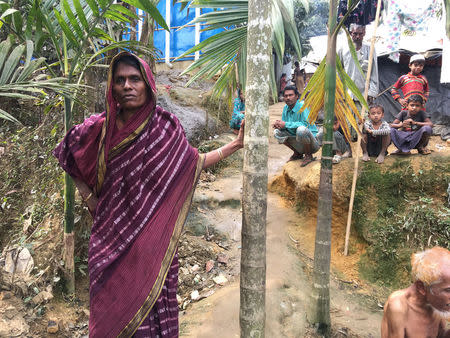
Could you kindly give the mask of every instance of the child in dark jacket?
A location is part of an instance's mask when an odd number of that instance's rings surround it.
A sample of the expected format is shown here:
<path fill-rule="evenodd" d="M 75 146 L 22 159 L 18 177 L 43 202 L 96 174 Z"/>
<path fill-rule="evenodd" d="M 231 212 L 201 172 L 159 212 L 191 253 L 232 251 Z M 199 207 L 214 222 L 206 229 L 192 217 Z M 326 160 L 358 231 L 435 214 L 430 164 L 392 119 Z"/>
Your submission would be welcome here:
<path fill-rule="evenodd" d="M 392 141 L 397 148 L 396 154 L 409 154 L 411 149 L 417 149 L 420 154 L 425 155 L 432 153 L 427 147 L 432 131 L 432 123 L 430 119 L 423 110 L 423 98 L 419 95 L 411 95 L 407 101 L 407 109 L 401 111 L 391 125 L 391 137 Z"/>

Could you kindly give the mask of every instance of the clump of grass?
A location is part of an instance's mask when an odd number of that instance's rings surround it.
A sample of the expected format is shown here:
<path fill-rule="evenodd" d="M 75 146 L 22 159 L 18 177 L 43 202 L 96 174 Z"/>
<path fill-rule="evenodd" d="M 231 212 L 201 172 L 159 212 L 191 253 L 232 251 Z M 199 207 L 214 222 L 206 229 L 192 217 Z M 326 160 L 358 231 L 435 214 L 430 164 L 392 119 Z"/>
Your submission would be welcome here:
<path fill-rule="evenodd" d="M 431 167 L 413 170 L 409 161 L 397 161 L 389 167 L 385 168 L 369 163 L 363 167 L 355 199 L 355 209 L 354 226 L 360 236 L 364 238 L 369 244 L 366 254 L 362 256 L 360 263 L 360 273 L 369 281 L 395 288 L 406 286 L 410 282 L 409 275 L 410 270 L 409 261 L 411 253 L 436 245 L 446 247 L 450 246 L 450 210 L 446 205 L 446 195 L 445 191 L 450 181 L 450 176 L 448 172 L 449 158 L 441 158 L 432 162 Z"/>
<path fill-rule="evenodd" d="M 206 94 L 202 102 L 202 105 L 206 110 L 223 124 L 228 125 L 231 115 L 230 103 L 224 98 L 218 98 L 210 94 Z"/>
<path fill-rule="evenodd" d="M 218 174 L 226 168 L 238 168 L 242 166 L 242 157 L 241 152 L 236 152 L 228 157 L 220 161 L 216 164 L 208 168 L 207 171 L 213 174 Z M 214 150 L 219 148 L 225 144 L 214 139 L 213 140 L 209 140 L 201 143 L 198 147 L 199 153 L 206 153 Z"/>

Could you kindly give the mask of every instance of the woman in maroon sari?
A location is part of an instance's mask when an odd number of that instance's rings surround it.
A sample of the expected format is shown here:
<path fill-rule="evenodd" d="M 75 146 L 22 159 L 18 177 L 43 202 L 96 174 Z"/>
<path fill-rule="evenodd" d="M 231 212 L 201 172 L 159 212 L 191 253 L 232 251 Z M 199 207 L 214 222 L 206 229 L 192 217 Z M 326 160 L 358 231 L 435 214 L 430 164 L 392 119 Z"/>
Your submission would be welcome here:
<path fill-rule="evenodd" d="M 175 116 L 156 105 L 156 86 L 149 66 L 142 60 L 127 52 L 122 52 L 112 60 L 108 74 L 107 109 L 104 113 L 92 116 L 70 130 L 54 152 L 62 168 L 72 176 L 93 217 L 93 224 L 89 247 L 90 299 L 90 316 L 89 331 L 91 337 L 178 337 L 178 309 L 176 297 L 178 270 L 177 245 L 199 175 L 201 170 L 228 156 L 243 146 L 243 129 L 237 139 L 221 148 L 206 154 L 200 154 L 188 144 L 183 129 Z"/>

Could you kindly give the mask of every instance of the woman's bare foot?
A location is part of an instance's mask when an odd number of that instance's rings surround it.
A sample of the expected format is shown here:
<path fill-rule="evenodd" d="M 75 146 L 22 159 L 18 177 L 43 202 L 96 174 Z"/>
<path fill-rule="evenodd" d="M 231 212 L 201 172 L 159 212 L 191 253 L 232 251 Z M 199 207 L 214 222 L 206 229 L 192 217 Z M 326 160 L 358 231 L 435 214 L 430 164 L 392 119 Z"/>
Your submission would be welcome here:
<path fill-rule="evenodd" d="M 425 148 L 418 148 L 418 150 L 419 154 L 424 155 L 432 154 L 431 153 L 431 151 L 427 148 L 423 147 Z"/>
<path fill-rule="evenodd" d="M 384 162 L 385 156 L 383 153 L 380 153 L 378 157 L 376 158 L 375 162 L 380 164 Z"/>
<path fill-rule="evenodd" d="M 370 161 L 370 157 L 369 157 L 368 153 L 363 153 L 362 161 L 363 160 L 365 162 Z"/>

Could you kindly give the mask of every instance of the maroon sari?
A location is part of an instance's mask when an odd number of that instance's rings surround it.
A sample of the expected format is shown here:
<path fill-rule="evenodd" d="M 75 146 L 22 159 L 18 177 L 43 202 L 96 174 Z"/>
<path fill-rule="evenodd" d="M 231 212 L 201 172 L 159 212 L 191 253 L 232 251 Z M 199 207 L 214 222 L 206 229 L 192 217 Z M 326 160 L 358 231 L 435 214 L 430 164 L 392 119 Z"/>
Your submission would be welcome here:
<path fill-rule="evenodd" d="M 116 116 L 120 108 L 112 95 L 112 66 L 124 52 L 115 57 L 111 63 L 108 77 L 107 112 L 92 116 L 70 130 L 64 139 L 53 151 L 63 169 L 72 176 L 80 179 L 93 189 L 99 200 L 94 214 L 89 249 L 90 299 L 90 316 L 89 331 L 91 337 L 130 337 L 139 329 L 138 335 L 160 335 L 173 337 L 178 335 L 178 330 L 164 330 L 166 319 L 156 318 L 160 313 L 164 318 L 166 309 L 170 316 L 178 315 L 176 307 L 176 279 L 177 271 L 176 248 L 192 197 L 195 186 L 203 164 L 203 156 L 199 156 L 197 150 L 189 145 L 178 119 L 155 104 L 156 87 L 150 68 L 143 60 L 137 58 L 141 66 L 141 72 L 151 91 L 150 99 L 119 131 L 116 126 Z M 147 334 L 141 329 L 149 327 Z M 155 312 L 155 302 L 160 308 Z"/>

